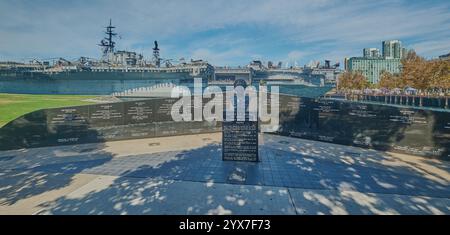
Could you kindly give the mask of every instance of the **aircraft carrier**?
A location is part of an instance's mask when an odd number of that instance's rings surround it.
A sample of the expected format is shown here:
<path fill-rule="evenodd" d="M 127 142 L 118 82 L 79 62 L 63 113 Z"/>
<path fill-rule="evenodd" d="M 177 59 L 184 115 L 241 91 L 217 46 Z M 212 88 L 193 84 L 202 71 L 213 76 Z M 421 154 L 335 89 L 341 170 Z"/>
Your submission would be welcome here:
<path fill-rule="evenodd" d="M 235 68 L 214 66 L 203 60 L 192 60 L 188 61 L 181 59 L 175 61 L 171 59 L 165 59 L 160 56 L 160 49 L 157 41 L 154 41 L 151 59 L 146 60 L 143 55 L 132 51 L 116 50 L 116 43 L 114 39 L 118 36 L 110 20 L 105 32 L 105 36 L 98 45 L 101 49 L 102 54 L 100 59 L 84 57 L 74 60 L 67 60 L 63 58 L 55 58 L 44 60 L 35 59 L 27 63 L 9 62 L 0 62 L 0 93 L 56 94 L 105 95 L 142 93 L 143 90 L 149 95 L 155 94 L 155 88 L 167 90 L 175 85 L 183 85 L 189 87 L 193 86 L 193 78 L 202 78 L 205 84 L 214 85 L 222 85 L 233 84 L 235 80 L 242 79 L 249 84 L 257 85 L 263 83 L 269 85 L 279 85 L 288 93 L 305 95 L 310 93 L 314 96 L 322 95 L 333 88 L 337 77 L 341 71 L 338 69 L 339 65 L 332 66 L 326 61 L 325 66 L 316 65 L 311 67 L 282 67 L 280 62 L 276 65 L 269 61 L 266 66 L 260 61 L 253 61 L 245 67 Z"/>
<path fill-rule="evenodd" d="M 154 42 L 153 55 L 150 61 L 144 59 L 143 55 L 132 51 L 116 50 L 114 39 L 117 35 L 110 19 L 109 24 L 106 28 L 105 37 L 99 44 L 103 53 L 101 59 L 82 57 L 74 61 L 70 61 L 63 58 L 58 58 L 51 61 L 39 60 L 34 60 L 28 63 L 8 62 L 0 62 L 0 92 L 11 93 L 54 94 L 93 94 L 104 95 L 131 89 L 150 86 L 161 83 L 182 84 L 192 82 L 193 77 L 201 77 L 206 81 L 212 79 L 214 74 L 214 67 L 202 60 L 192 60 L 187 62 L 182 59 L 175 64 L 172 59 L 164 59 L 160 57 L 160 49 L 157 41 Z"/>

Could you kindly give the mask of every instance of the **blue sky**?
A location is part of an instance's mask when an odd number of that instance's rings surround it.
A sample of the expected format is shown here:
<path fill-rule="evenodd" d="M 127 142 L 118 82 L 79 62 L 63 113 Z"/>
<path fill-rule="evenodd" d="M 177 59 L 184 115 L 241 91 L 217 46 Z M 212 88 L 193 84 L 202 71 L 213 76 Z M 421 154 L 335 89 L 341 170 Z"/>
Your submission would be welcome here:
<path fill-rule="evenodd" d="M 121 38 L 116 41 L 118 48 L 140 52 L 149 59 L 154 39 L 159 41 L 162 57 L 175 59 L 184 58 L 205 59 L 216 65 L 244 65 L 253 59 L 280 61 L 302 65 L 314 60 L 322 60 L 342 61 L 344 57 L 360 56 L 364 47 L 381 47 L 381 40 L 400 39 L 406 47 L 415 49 L 420 55 L 430 58 L 450 52 L 450 1 L 442 0 L 417 1 L 405 0 L 371 1 L 345 0 L 341 1 L 321 0 L 160 0 L 132 0 L 126 1 L 104 0 L 93 1 L 3 0 L 0 3 L 0 60 L 23 60 L 33 58 L 44 59 L 58 57 L 74 59 L 80 56 L 100 58 L 100 51 L 97 45 L 102 37 L 103 28 L 111 17 Z"/>

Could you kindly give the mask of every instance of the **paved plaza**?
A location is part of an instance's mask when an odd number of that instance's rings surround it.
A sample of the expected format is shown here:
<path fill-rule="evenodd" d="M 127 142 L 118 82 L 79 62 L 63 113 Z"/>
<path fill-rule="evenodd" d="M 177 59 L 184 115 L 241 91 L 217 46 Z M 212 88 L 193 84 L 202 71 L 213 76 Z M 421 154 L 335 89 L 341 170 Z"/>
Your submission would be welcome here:
<path fill-rule="evenodd" d="M 109 142 L 105 143 L 26 149 L 0 152 L 0 214 L 201 214 L 363 214 L 450 214 L 450 162 L 433 159 L 378 151 L 266 134 L 260 135 L 260 163 L 221 161 L 221 133 Z"/>

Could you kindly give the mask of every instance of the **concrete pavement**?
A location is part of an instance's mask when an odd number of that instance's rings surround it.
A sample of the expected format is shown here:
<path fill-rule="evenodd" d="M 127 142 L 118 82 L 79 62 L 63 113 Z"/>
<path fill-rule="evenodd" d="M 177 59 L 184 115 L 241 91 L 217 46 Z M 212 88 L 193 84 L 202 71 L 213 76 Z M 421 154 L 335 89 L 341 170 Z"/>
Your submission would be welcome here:
<path fill-rule="evenodd" d="M 80 145 L 17 150 L 0 152 L 0 214 L 450 214 L 450 163 L 439 160 L 377 151 L 265 134 L 260 137 L 260 163 L 226 162 L 221 161 L 220 133 L 195 135 L 122 141 Z"/>

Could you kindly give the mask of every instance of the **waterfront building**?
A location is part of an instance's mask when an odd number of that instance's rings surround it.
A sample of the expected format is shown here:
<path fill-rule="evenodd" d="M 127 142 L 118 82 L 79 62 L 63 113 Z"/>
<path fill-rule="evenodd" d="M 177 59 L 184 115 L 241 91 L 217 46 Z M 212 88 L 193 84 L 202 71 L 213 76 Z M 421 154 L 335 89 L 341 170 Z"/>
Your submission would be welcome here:
<path fill-rule="evenodd" d="M 401 66 L 401 62 L 399 58 L 385 59 L 380 57 L 376 58 L 372 57 L 366 58 L 368 57 L 353 57 L 348 60 L 347 65 L 347 71 L 358 71 L 362 73 L 368 80 L 370 83 L 374 84 L 378 83 L 380 79 L 380 75 L 384 70 L 393 74 L 400 73 Z"/>
<path fill-rule="evenodd" d="M 380 54 L 380 50 L 376 48 L 364 48 L 362 57 L 345 58 L 345 70 L 348 71 L 361 72 L 367 79 L 367 80 L 373 84 L 379 83 L 381 73 L 384 71 L 394 74 L 400 73 L 401 67 L 401 59 L 407 55 L 408 50 L 402 47 L 401 41 L 397 40 L 382 41 L 382 54 Z"/>

